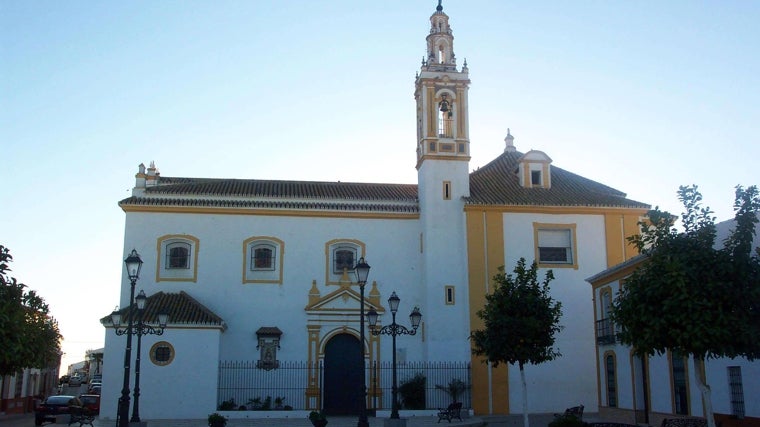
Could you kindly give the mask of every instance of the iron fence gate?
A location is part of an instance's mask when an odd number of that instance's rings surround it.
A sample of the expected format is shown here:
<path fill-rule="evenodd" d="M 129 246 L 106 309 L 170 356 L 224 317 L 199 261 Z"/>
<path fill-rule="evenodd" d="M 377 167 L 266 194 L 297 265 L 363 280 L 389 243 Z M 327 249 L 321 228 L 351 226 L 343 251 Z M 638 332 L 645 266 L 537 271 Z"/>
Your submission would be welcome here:
<path fill-rule="evenodd" d="M 219 366 L 217 401 L 218 408 L 224 410 L 260 410 L 291 409 L 302 410 L 307 409 L 306 396 L 309 373 L 315 371 L 319 381 L 320 393 L 324 384 L 322 363 L 312 363 L 301 361 L 280 361 L 278 368 L 267 370 L 258 367 L 256 361 L 220 361 Z M 405 383 L 417 377 L 417 384 L 423 384 L 424 394 L 423 409 L 431 409 L 445 407 L 451 402 L 451 397 L 446 390 L 452 381 L 461 381 L 466 386 L 458 398 L 465 408 L 471 408 L 471 370 L 469 362 L 404 362 L 397 365 L 398 384 L 401 389 Z M 392 362 L 374 362 L 366 367 L 365 377 L 367 381 L 368 406 L 370 410 L 391 408 L 392 398 Z M 403 392 L 398 394 L 403 408 L 405 408 Z"/>

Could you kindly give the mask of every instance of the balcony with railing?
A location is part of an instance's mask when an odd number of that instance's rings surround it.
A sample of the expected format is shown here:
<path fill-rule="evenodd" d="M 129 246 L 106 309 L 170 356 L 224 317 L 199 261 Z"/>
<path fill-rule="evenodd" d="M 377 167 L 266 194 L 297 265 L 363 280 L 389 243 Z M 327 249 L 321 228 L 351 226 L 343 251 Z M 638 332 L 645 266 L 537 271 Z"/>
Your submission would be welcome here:
<path fill-rule="evenodd" d="M 598 345 L 603 345 L 614 344 L 616 341 L 614 324 L 612 322 L 610 318 L 606 318 L 596 321 L 596 341 Z"/>

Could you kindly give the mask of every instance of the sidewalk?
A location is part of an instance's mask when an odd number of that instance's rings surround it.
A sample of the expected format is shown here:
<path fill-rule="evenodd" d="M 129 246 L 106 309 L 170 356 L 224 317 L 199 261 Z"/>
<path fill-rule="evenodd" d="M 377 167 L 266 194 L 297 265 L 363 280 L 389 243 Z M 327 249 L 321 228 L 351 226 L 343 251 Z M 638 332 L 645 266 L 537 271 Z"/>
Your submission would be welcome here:
<path fill-rule="evenodd" d="M 311 422 L 306 418 L 263 418 L 261 419 L 229 419 L 226 427 L 261 427 L 265 426 L 280 427 L 312 427 Z M 146 420 L 148 427 L 207 427 L 207 420 L 175 420 Z M 450 424 L 445 421 L 438 425 L 438 418 L 433 416 L 407 418 L 407 427 L 445 426 Z M 358 421 L 357 417 L 334 416 L 328 418 L 328 427 L 356 427 Z M 462 422 L 455 420 L 449 425 L 458 427 L 481 427 L 486 425 L 485 421 L 478 417 L 464 418 Z M 93 427 L 114 427 L 116 422 L 112 419 L 107 420 L 96 419 Z M 383 427 L 385 418 L 368 417 L 370 427 Z"/>

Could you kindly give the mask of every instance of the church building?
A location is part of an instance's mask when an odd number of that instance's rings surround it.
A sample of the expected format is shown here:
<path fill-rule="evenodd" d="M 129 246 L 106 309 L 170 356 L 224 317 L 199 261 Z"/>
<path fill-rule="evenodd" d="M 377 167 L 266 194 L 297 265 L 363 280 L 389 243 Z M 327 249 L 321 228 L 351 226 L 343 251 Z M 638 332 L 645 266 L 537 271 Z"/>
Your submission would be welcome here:
<path fill-rule="evenodd" d="M 451 25 L 439 2 L 425 35 L 427 53 L 415 80 L 416 128 L 416 159 L 408 158 L 408 166 L 417 168 L 417 182 L 408 184 L 296 181 L 163 176 L 154 164 L 138 166 L 132 196 L 118 202 L 125 214 L 124 255 L 136 250 L 143 262 L 135 293 L 143 290 L 148 298 L 143 320 L 155 326 L 161 310 L 170 315 L 164 334 L 141 336 L 140 412 L 144 419 L 203 419 L 229 397 L 221 391 L 221 362 L 249 361 L 262 372 L 275 372 L 292 361 L 308 362 L 325 370 L 304 370 L 290 387 L 300 390 L 285 400 L 297 410 L 323 409 L 337 413 L 355 413 L 363 382 L 369 388 L 366 404 L 370 409 L 390 408 L 390 398 L 378 399 L 370 386 L 375 378 L 361 367 L 392 359 L 391 337 L 371 334 L 360 314 L 376 310 L 381 326 L 392 323 L 388 299 L 394 292 L 401 299 L 397 322 L 410 326 L 407 314 L 417 307 L 423 317 L 416 334 L 397 337 L 396 355 L 400 363 L 439 362 L 470 364 L 469 392 L 475 415 L 520 413 L 521 391 L 518 368 L 500 365 L 497 370 L 471 354 L 470 333 L 482 325 L 476 314 L 493 288 L 492 278 L 502 265 L 509 273 L 521 257 L 553 271 L 552 296 L 563 304 L 562 329 L 556 344 L 563 356 L 547 364 L 526 367 L 530 413 L 557 412 L 582 403 L 592 413 L 598 406 L 596 349 L 592 292 L 584 279 L 637 255 L 625 238 L 633 234 L 650 205 L 626 198 L 625 193 L 560 168 L 545 151 L 520 151 L 508 131 L 503 153 L 475 171 L 470 172 L 469 79 L 467 63 L 458 64 Z M 115 414 L 122 383 L 125 341 L 106 320 L 102 417 Z M 125 269 L 120 287 L 120 312 L 126 317 L 130 299 L 130 281 Z M 354 268 L 361 259 L 372 267 L 365 287 L 358 283 Z"/>

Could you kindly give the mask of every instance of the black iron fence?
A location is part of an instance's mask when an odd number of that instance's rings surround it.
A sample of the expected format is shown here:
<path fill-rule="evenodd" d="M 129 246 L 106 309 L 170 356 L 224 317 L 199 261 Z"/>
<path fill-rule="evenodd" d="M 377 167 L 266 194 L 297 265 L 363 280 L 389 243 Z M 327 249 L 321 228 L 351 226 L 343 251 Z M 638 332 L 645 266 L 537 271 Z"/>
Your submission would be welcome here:
<path fill-rule="evenodd" d="M 282 361 L 276 369 L 267 370 L 257 367 L 256 361 L 220 361 L 217 399 L 218 409 L 227 410 L 246 409 L 251 410 L 306 409 L 306 395 L 309 373 L 317 374 L 320 389 L 324 387 L 322 364 L 299 361 Z M 402 409 L 433 409 L 447 406 L 452 400 L 449 390 L 453 388 L 460 391 L 456 399 L 466 408 L 471 408 L 471 371 L 469 362 L 407 362 L 398 364 L 397 378 L 400 390 L 399 397 Z M 375 362 L 367 366 L 368 409 L 390 409 L 392 401 L 392 362 Z M 414 394 L 418 398 L 405 397 L 404 390 Z"/>

